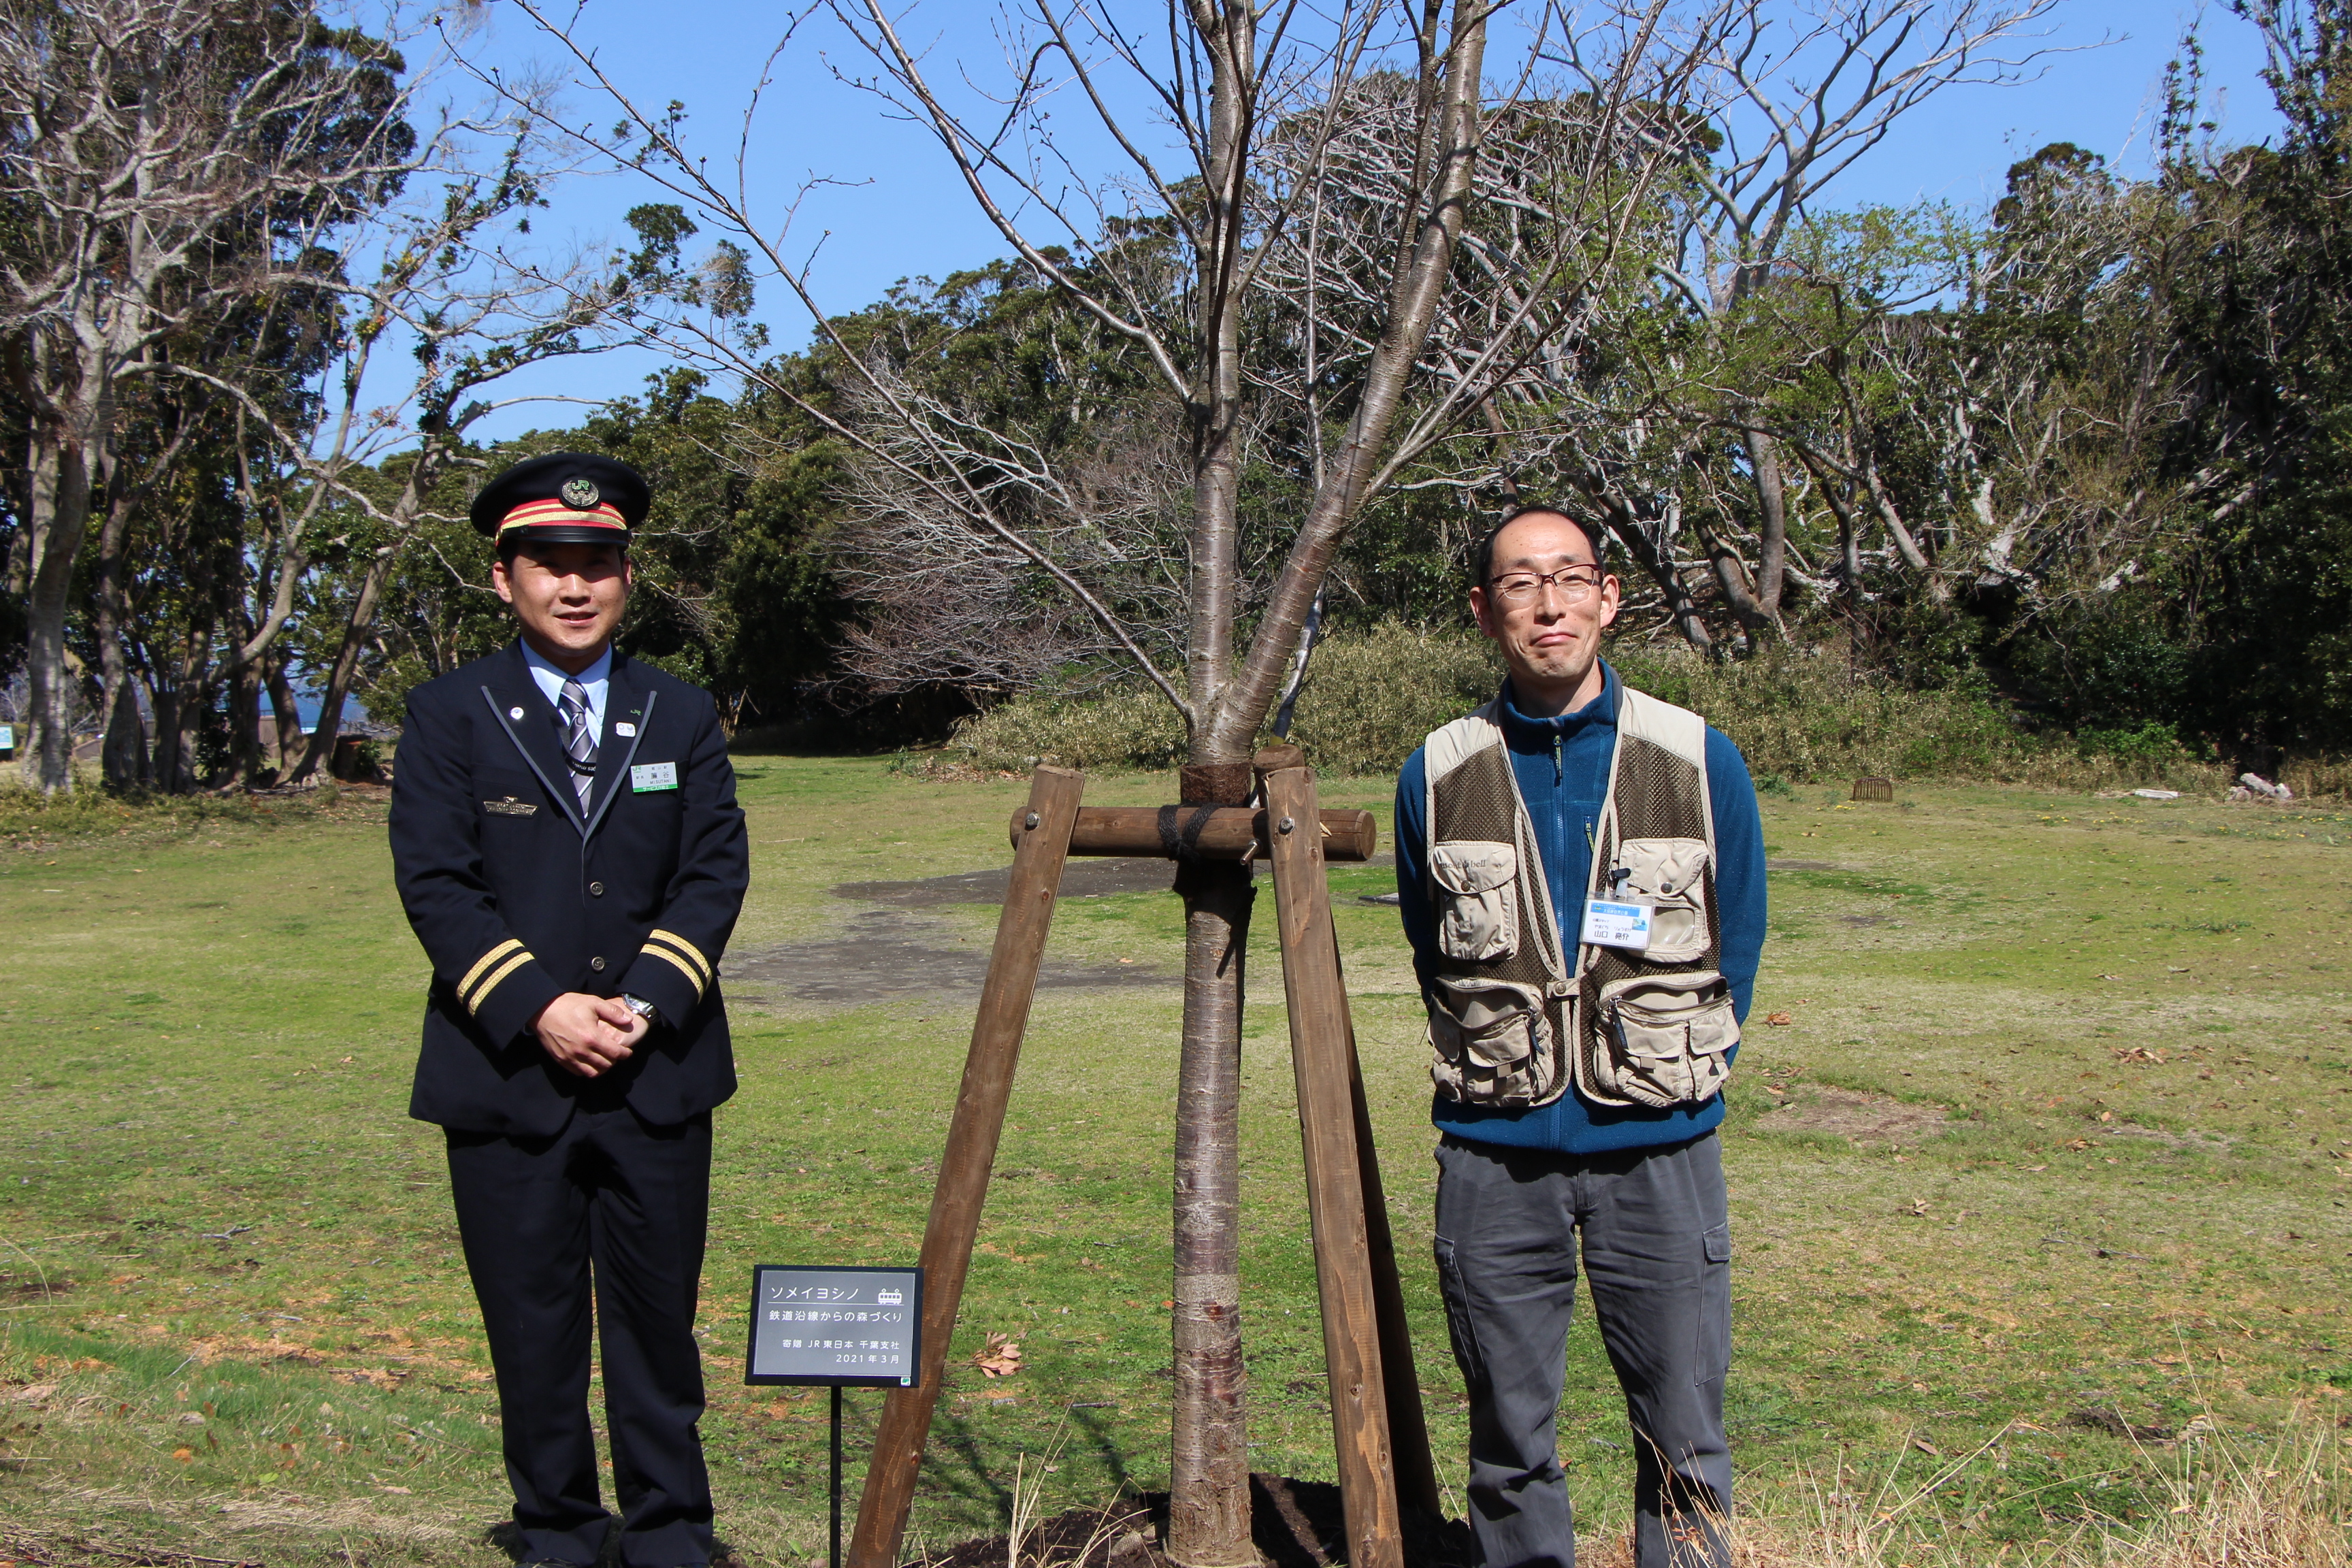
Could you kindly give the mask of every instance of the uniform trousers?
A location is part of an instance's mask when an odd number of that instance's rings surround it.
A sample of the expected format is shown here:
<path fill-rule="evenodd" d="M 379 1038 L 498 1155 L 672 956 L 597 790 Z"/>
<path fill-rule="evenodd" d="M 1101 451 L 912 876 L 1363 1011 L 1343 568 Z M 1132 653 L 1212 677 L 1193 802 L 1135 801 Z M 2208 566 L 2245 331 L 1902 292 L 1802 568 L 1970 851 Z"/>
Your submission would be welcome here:
<path fill-rule="evenodd" d="M 677 1568 L 710 1561 L 712 1501 L 697 1426 L 705 1406 L 700 1356 L 693 1331 L 707 1227 L 711 1128 L 708 1112 L 674 1126 L 647 1125 L 625 1105 L 586 1100 L 554 1138 L 528 1139 L 449 1129 L 447 1150 L 457 1215 L 498 1379 L 504 1455 L 527 1559 L 594 1564 L 614 1519 L 602 1503 L 588 1405 L 592 1326 L 600 1340 L 604 1405 L 621 1522 L 620 1560 L 631 1568 Z"/>
<path fill-rule="evenodd" d="M 1729 1226 L 1719 1144 L 1713 1132 L 1677 1144 L 1581 1156 L 1442 1139 L 1433 1244 L 1454 1352 L 1472 1405 L 1467 1503 L 1480 1561 L 1490 1568 L 1573 1568 L 1573 1513 L 1555 1435 L 1580 1245 L 1601 1335 L 1626 1399 L 1636 1463 L 1636 1568 L 1727 1568 L 1732 1474 L 1723 1419 L 1723 1390 L 1729 1360 Z"/>

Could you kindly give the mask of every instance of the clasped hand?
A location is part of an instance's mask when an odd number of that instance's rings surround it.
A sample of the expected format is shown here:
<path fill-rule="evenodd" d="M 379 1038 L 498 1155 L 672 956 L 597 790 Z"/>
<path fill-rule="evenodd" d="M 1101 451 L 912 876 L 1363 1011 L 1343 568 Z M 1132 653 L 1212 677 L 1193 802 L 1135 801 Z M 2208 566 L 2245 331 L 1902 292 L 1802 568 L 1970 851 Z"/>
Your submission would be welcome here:
<path fill-rule="evenodd" d="M 632 1057 L 635 1046 L 648 1032 L 649 1023 L 618 999 L 569 992 L 553 1000 L 539 1014 L 532 1026 L 548 1054 L 568 1071 L 591 1079 L 613 1069 Z"/>

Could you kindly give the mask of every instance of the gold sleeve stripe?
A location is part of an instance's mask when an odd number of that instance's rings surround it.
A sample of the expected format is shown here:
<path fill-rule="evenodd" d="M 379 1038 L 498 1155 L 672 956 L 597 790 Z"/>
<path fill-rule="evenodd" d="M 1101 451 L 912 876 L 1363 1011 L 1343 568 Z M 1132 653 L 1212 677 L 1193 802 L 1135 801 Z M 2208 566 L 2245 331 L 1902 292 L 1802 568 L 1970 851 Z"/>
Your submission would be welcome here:
<path fill-rule="evenodd" d="M 469 1015 L 478 1013 L 479 1006 L 503 980 L 517 969 L 532 961 L 533 956 L 528 950 L 517 953 L 489 975 L 483 984 L 466 1000 Z"/>
<path fill-rule="evenodd" d="M 707 982 L 710 975 L 711 967 L 708 960 L 695 945 L 667 930 L 656 929 L 650 934 L 650 939 L 666 943 L 688 960 L 699 973 L 703 981 Z"/>
<path fill-rule="evenodd" d="M 687 976 L 694 987 L 698 1001 L 703 994 L 705 983 L 702 977 L 684 961 L 666 948 L 649 942 L 642 949 L 646 954 L 659 958 L 677 968 Z"/>
<path fill-rule="evenodd" d="M 460 982 L 457 990 L 461 998 L 465 997 L 481 976 L 509 953 L 521 950 L 523 945 L 518 939 L 509 938 L 493 947 L 476 963 Z"/>

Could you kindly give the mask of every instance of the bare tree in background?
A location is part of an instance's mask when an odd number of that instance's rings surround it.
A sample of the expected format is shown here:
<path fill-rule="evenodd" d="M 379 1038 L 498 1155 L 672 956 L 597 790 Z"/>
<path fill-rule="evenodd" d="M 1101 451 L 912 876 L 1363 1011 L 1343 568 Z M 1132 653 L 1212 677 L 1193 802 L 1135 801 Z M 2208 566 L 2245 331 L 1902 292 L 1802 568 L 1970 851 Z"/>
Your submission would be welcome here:
<path fill-rule="evenodd" d="M 432 185 L 417 203 L 381 213 L 343 238 L 346 260 L 331 270 L 345 317 L 337 351 L 321 372 L 310 424 L 295 429 L 271 424 L 271 409 L 240 384 L 193 364 L 178 371 L 236 400 L 278 472 L 239 476 L 263 517 L 269 593 L 252 633 L 225 651 L 215 679 L 227 679 L 263 654 L 281 633 L 319 551 L 332 546 L 354 556 L 339 631 L 320 681 L 321 718 L 287 778 L 300 783 L 326 762 L 385 586 L 446 479 L 467 463 L 468 430 L 485 416 L 520 403 L 595 400 L 496 395 L 496 384 L 524 367 L 604 350 L 627 334 L 635 307 L 662 289 L 682 232 L 670 211 L 639 211 L 637 248 L 610 257 L 542 255 L 520 237 L 562 163 L 535 113 L 455 127 L 431 165 Z M 378 362 L 396 355 L 411 363 L 387 387 Z M 369 469 L 399 476 L 391 489 L 360 482 Z M 501 137 L 485 152 L 479 140 L 493 131 Z"/>
<path fill-rule="evenodd" d="M 973 584 L 1022 568 L 1078 611 L 1183 716 L 1190 746 L 1181 795 L 1202 804 L 1244 801 L 1254 743 L 1286 682 L 1339 544 L 1369 502 L 1484 417 L 1502 390 L 1540 376 L 1548 353 L 1573 330 L 1592 279 L 1609 272 L 1659 156 L 1626 126 L 1682 95 L 1688 57 L 1655 47 L 1665 0 L 1608 6 L 1579 58 L 1611 53 L 1571 108 L 1540 191 L 1522 178 L 1481 194 L 1482 142 L 1488 123 L 1542 93 L 1530 75 L 1561 14 L 1531 5 L 1513 38 L 1519 58 L 1499 88 L 1486 75 L 1491 0 L 1343 6 L 1331 14 L 1245 0 L 1187 0 L 1130 27 L 1088 0 L 1035 0 L 1005 12 L 1006 74 L 986 90 L 936 79 L 881 4 L 827 5 L 876 66 L 860 84 L 926 127 L 1015 257 L 1124 349 L 1181 442 L 1172 529 L 1132 530 L 1153 508 L 1095 510 L 1094 491 L 1029 432 L 996 428 L 860 355 L 812 298 L 782 234 L 746 210 L 753 104 L 747 108 L 735 173 L 721 177 L 682 142 L 683 106 L 646 109 L 536 0 L 517 3 L 571 49 L 583 80 L 621 109 L 620 135 L 583 137 L 677 195 L 725 237 L 661 333 L 676 353 L 789 399 L 858 456 L 862 504 L 901 516 L 919 574 L 959 556 L 977 563 Z M 1175 1162 L 1174 1441 L 1170 1551 L 1187 1568 L 1252 1564 L 1238 1286 L 1238 1030 L 1251 889 L 1244 866 L 1185 865 L 1178 880 L 1186 908 L 1186 987 Z M 750 288 L 775 279 L 806 307 L 853 391 L 846 407 L 816 404 L 767 358 L 765 334 L 744 322 Z M 1268 584 L 1254 595 L 1240 560 L 1246 447 L 1257 431 L 1289 433 L 1271 453 L 1305 480 L 1297 519 L 1265 521 L 1278 542 Z M 1045 109 L 1052 100 L 1086 104 L 1124 161 L 1112 175 L 1083 176 L 1056 144 Z M 1181 590 L 1137 571 L 1138 552 L 1172 531 Z M 860 1552 L 895 1551 L 861 1522 Z"/>
<path fill-rule="evenodd" d="M 71 788 L 71 736 L 63 720 L 68 669 L 64 634 L 74 570 L 88 530 L 93 481 L 109 470 L 121 382 L 156 368 L 152 348 L 203 304 L 203 289 L 180 287 L 228 228 L 262 206 L 362 204 L 404 163 L 400 99 L 378 94 L 380 43 L 329 28 L 300 0 L 96 0 L 66 7 L 32 0 L 0 0 L 0 202 L 10 213 L 10 242 L 0 253 L 0 315 L 9 379 L 32 414 L 26 519 L 30 736 L 22 767 L 27 782 L 48 793 Z"/>
<path fill-rule="evenodd" d="M 2015 83 L 2049 51 L 2032 27 L 2053 14 L 2055 0 L 1716 0 L 1678 13 L 1671 32 L 1696 58 L 1683 114 L 1649 117 L 1640 132 L 1676 163 L 1678 178 L 1663 188 L 1674 205 L 1669 239 L 1651 266 L 1664 303 L 1698 326 L 1696 340 L 1629 328 L 1612 334 L 1643 361 L 1595 404 L 1557 449 L 1560 471 L 1598 507 L 1631 557 L 1657 582 L 1684 636 L 1701 647 L 1710 640 L 1698 616 L 1696 570 L 1704 572 L 1748 638 L 1775 639 L 1782 636 L 1791 485 L 1802 482 L 1757 403 L 1769 369 L 1743 360 L 1739 339 L 1756 297 L 1780 279 L 1790 237 L 1835 179 L 1885 140 L 1901 116 L 1953 86 Z M 1612 79 L 1612 57 L 1585 58 L 1571 34 L 1559 58 L 1594 89 Z M 1681 480 L 1705 469 L 1738 492 L 1723 506 L 1696 504 Z M 1732 442 L 1732 474 L 1713 456 L 1724 435 Z"/>

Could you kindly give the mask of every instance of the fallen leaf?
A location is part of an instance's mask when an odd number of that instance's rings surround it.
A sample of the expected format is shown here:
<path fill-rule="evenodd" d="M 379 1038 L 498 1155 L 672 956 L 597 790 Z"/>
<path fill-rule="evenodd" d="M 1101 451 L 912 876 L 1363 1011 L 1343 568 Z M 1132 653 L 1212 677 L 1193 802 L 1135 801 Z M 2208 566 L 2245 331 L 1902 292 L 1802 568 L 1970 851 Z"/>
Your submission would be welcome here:
<path fill-rule="evenodd" d="M 2063 1146 L 2068 1150 L 2079 1152 L 2086 1150 L 2090 1146 L 2087 1140 L 2080 1139 L 2074 1139 L 2068 1142 Z"/>
<path fill-rule="evenodd" d="M 1006 1332 L 991 1332 L 981 1351 L 972 1355 L 971 1363 L 991 1379 L 1013 1375 L 1022 1368 L 1022 1346 Z"/>
<path fill-rule="evenodd" d="M 2098 1120 L 2103 1123 L 2112 1121 L 2112 1112 L 2107 1110 L 2101 1110 Z"/>
<path fill-rule="evenodd" d="M 2049 1167 L 2047 1163 L 2027 1166 L 2026 1171 L 2035 1173 L 2047 1171 Z"/>
<path fill-rule="evenodd" d="M 1911 1215 L 1924 1217 L 1928 1214 L 1927 1201 L 1923 1198 L 1914 1200 L 1906 1212 Z"/>
<path fill-rule="evenodd" d="M 413 1495 L 413 1489 L 407 1487 L 393 1485 L 383 1485 L 379 1489 L 383 1492 L 400 1495 Z"/>
<path fill-rule="evenodd" d="M 1776 1086 L 1765 1085 L 1766 1092 L 1776 1096 L 1786 1097 L 1787 1091 Z"/>
<path fill-rule="evenodd" d="M 1915 1437 L 1912 1445 L 1916 1449 L 1933 1457 L 1940 1457 L 1940 1450 L 1933 1444 L 1924 1437 Z"/>
<path fill-rule="evenodd" d="M 173 1450 L 171 1457 L 179 1462 L 187 1463 L 192 1462 L 194 1456 L 193 1448 L 186 1447 L 182 1447 Z"/>
<path fill-rule="evenodd" d="M 1769 1014 L 1764 1021 L 1769 1026 L 1793 1026 L 1794 1020 L 1790 1013 L 1783 1011 L 1777 1011 Z"/>

